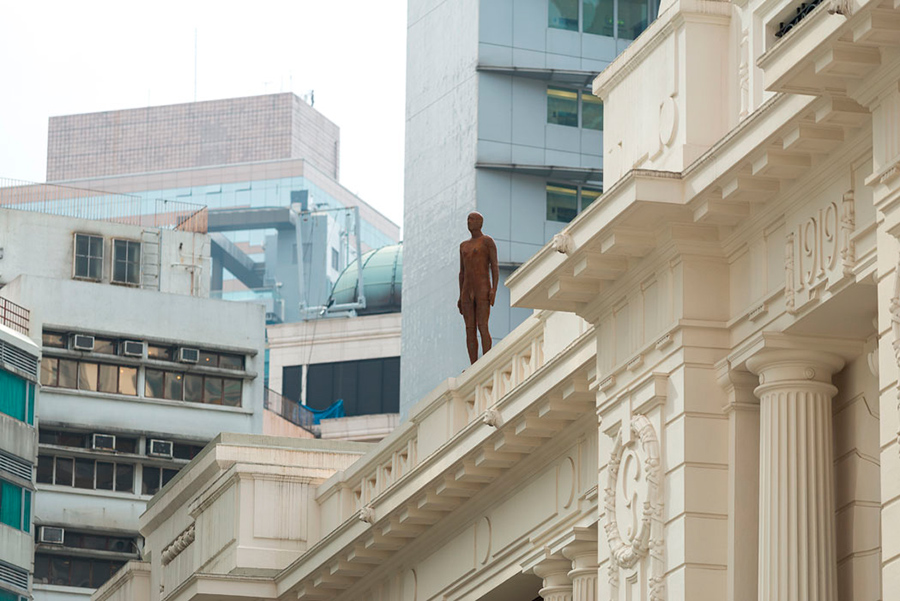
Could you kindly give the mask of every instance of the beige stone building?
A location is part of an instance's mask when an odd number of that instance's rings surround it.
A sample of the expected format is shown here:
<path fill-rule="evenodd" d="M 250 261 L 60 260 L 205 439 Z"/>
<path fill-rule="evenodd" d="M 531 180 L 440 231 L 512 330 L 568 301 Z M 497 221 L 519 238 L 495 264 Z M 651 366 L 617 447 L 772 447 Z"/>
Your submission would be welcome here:
<path fill-rule="evenodd" d="M 900 7 L 897 0 L 828 0 L 807 5 L 794 0 L 679 0 L 662 3 L 659 17 L 593 84 L 605 104 L 604 194 L 507 280 L 514 304 L 537 311 L 476 364 L 423 398 L 393 434 L 350 464 L 355 447 L 288 450 L 280 440 L 222 440 L 161 491 L 142 520 L 145 560 L 131 563 L 93 597 L 96 601 L 315 600 L 611 600 L 856 601 L 900 598 L 900 466 L 898 390 L 900 327 Z"/>

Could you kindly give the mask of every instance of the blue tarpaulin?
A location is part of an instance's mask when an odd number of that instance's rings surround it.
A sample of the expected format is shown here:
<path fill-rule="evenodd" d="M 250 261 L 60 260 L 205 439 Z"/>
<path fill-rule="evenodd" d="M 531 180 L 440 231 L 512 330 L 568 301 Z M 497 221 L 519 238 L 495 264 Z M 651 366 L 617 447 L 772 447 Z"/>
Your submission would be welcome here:
<path fill-rule="evenodd" d="M 321 419 L 328 419 L 345 417 L 344 403 L 342 399 L 338 399 L 328 407 L 324 409 L 318 410 L 307 408 L 313 415 L 313 424 L 319 424 Z"/>

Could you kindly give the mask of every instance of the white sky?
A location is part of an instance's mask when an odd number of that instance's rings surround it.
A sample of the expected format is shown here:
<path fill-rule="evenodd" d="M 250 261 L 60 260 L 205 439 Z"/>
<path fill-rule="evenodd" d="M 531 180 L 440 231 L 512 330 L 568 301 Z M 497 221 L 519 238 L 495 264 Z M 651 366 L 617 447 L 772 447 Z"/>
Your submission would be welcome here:
<path fill-rule="evenodd" d="M 194 100 L 194 43 L 197 30 L 197 101 L 287 91 L 301 95 L 315 89 L 315 107 L 341 128 L 341 183 L 399 224 L 402 218 L 405 104 L 406 0 L 348 0 L 238 1 L 163 0 L 136 2 L 110 1 L 0 0 L 0 178 L 45 181 L 48 116 L 187 102 Z"/>

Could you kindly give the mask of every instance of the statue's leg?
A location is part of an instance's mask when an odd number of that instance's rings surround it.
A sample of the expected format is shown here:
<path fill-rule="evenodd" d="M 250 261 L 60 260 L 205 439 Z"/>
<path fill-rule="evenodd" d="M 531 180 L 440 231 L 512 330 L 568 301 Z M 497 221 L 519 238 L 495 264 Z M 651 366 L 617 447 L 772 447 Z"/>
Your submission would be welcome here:
<path fill-rule="evenodd" d="M 475 312 L 476 322 L 481 338 L 483 354 L 485 354 L 492 348 L 492 339 L 489 330 L 490 302 L 486 299 L 477 299 L 475 305 Z"/>
<path fill-rule="evenodd" d="M 478 357 L 478 348 L 475 305 L 472 301 L 461 303 L 462 314 L 465 322 L 466 334 L 466 341 L 468 353 L 470 359 L 470 363 L 474 363 Z"/>

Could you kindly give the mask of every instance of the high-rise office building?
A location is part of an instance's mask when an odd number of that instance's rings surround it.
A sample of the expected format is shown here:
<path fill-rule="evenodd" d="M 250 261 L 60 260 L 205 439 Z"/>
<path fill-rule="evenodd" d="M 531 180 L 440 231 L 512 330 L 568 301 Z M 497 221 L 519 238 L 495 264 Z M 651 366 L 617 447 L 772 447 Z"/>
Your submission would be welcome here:
<path fill-rule="evenodd" d="M 466 214 L 476 210 L 485 215 L 484 231 L 498 243 L 501 283 L 489 326 L 495 341 L 505 336 L 531 312 L 510 307 L 509 294 L 502 282 L 601 193 L 603 104 L 589 92 L 589 83 L 656 17 L 656 0 L 455 0 L 449 1 L 413 0 L 409 3 L 408 42 L 404 263 L 406 290 L 402 337 L 401 410 L 405 415 L 412 405 L 446 377 L 459 373 L 467 363 L 464 328 L 455 306 L 458 295 L 458 244 L 467 237 Z"/>
<path fill-rule="evenodd" d="M 316 307 L 324 303 L 342 270 L 361 252 L 398 242 L 399 227 L 339 183 L 340 128 L 292 92 L 269 95 L 55 117 L 50 118 L 46 180 L 70 186 L 137 195 L 149 201 L 162 199 L 202 204 L 210 208 L 212 295 L 233 300 L 262 300 L 266 305 L 269 323 L 300 321 L 304 316 L 302 307 Z"/>

